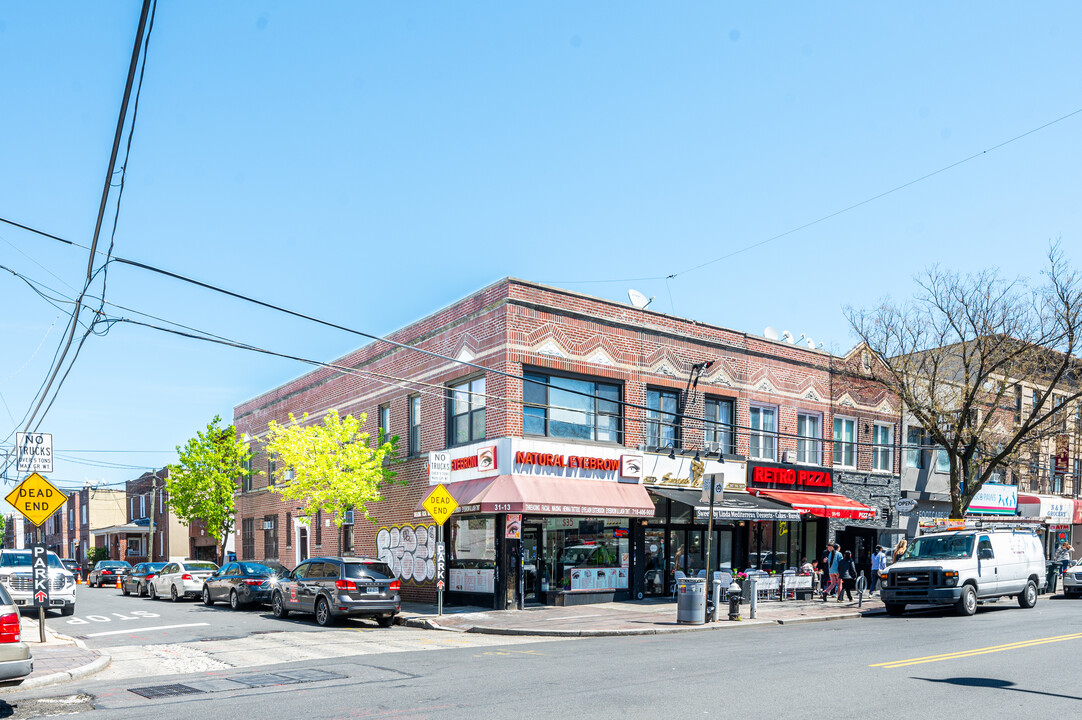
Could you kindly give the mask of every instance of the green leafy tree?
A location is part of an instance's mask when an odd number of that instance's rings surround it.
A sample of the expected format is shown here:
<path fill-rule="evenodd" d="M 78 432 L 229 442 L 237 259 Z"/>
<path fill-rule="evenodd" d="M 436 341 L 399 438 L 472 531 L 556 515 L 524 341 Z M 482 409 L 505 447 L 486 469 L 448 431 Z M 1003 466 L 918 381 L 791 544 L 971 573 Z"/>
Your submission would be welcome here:
<path fill-rule="evenodd" d="M 247 443 L 237 438 L 234 426 L 220 427 L 221 417 L 215 416 L 204 431 L 199 431 L 183 448 L 178 446 L 179 463 L 169 466 L 166 484 L 169 494 L 169 505 L 180 522 L 186 526 L 197 520 L 203 521 L 209 534 L 217 540 L 217 553 L 219 561 L 223 561 L 225 544 L 235 524 L 235 509 L 234 496 L 237 480 L 252 474 L 247 466 L 250 455 Z"/>
<path fill-rule="evenodd" d="M 395 481 L 396 473 L 391 468 L 395 464 L 397 436 L 387 438 L 380 432 L 373 445 L 369 433 L 363 431 L 366 415 L 340 417 L 337 410 L 331 409 L 323 418 L 322 424 L 307 424 L 308 414 L 304 414 L 299 421 L 290 413 L 287 426 L 270 421 L 264 448 L 278 460 L 272 491 L 301 504 L 301 513 L 310 518 L 318 511 L 331 512 L 340 531 L 346 510 L 360 512 L 370 520 L 369 504 L 382 500 L 384 486 Z M 282 473 L 291 472 L 289 480 Z"/>

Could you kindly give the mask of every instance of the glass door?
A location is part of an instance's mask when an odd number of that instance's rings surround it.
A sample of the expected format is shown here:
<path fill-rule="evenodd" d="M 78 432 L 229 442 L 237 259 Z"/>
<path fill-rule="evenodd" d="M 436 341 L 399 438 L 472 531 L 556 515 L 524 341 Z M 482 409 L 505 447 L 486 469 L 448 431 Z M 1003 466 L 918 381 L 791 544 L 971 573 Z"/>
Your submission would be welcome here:
<path fill-rule="evenodd" d="M 665 530 L 661 528 L 649 528 L 644 531 L 645 539 L 645 582 L 644 595 L 649 596 L 665 596 L 668 585 L 666 578 L 666 553 Z"/>
<path fill-rule="evenodd" d="M 542 569 L 541 558 L 539 554 L 541 528 L 536 526 L 523 526 L 521 538 L 523 585 L 523 596 L 524 602 L 529 603 L 543 602 L 544 600 L 541 594 L 541 581 Z"/>

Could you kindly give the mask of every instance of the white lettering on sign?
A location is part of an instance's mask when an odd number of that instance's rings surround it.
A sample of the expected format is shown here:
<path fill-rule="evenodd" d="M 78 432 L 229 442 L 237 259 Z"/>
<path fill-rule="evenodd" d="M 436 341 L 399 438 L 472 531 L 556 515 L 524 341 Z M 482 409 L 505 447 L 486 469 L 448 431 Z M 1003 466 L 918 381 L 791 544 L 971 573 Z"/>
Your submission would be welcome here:
<path fill-rule="evenodd" d="M 46 473 L 53 473 L 53 450 L 52 435 L 48 433 L 32 433 L 18 432 L 16 436 L 17 469 L 19 473 L 41 472 Z"/>

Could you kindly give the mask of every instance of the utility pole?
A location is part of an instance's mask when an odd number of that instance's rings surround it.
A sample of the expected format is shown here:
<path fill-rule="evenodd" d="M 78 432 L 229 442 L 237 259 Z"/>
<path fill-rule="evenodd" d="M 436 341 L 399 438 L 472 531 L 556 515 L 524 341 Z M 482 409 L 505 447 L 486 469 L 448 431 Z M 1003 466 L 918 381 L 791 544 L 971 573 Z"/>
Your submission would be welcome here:
<path fill-rule="evenodd" d="M 157 487 L 156 482 L 157 476 L 155 474 L 151 482 L 152 484 L 150 500 L 148 549 L 147 554 L 148 558 L 148 562 L 155 562 L 153 557 L 155 538 L 155 521 L 156 493 Z"/>

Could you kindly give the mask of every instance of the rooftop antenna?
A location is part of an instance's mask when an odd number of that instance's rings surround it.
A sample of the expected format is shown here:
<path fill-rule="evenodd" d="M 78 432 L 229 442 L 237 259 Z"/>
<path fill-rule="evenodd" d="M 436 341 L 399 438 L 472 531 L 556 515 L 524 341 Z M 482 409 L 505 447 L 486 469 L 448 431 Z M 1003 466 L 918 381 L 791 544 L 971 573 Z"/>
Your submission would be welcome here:
<path fill-rule="evenodd" d="M 648 298 L 640 292 L 634 289 L 629 289 L 628 293 L 629 299 L 632 305 L 639 309 L 645 309 L 652 303 L 655 298 L 654 296 Z"/>
<path fill-rule="evenodd" d="M 807 337 L 806 340 L 807 347 L 813 349 L 815 348 L 815 342 L 812 337 Z"/>
<path fill-rule="evenodd" d="M 775 340 L 779 339 L 778 331 L 772 326 L 767 326 L 764 330 L 764 336 L 768 339 Z"/>
<path fill-rule="evenodd" d="M 788 330 L 784 330 L 782 333 L 781 338 L 783 341 L 789 344 L 794 344 L 794 337 L 792 333 Z"/>

